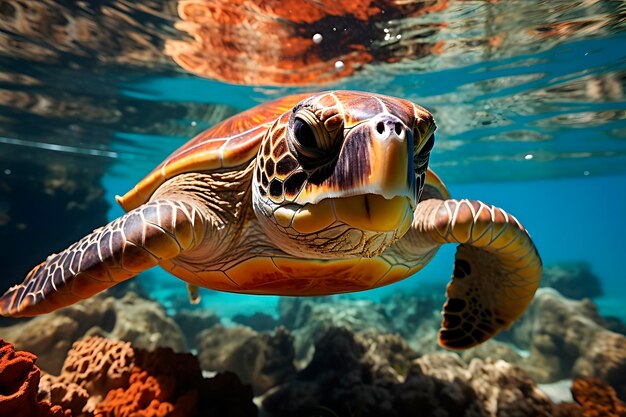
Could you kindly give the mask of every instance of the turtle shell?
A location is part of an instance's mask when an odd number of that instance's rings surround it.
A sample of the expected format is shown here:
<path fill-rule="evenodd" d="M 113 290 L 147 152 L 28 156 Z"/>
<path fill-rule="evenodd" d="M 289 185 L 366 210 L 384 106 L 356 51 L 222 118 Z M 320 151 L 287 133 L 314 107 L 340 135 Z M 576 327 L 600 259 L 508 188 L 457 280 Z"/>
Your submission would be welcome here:
<path fill-rule="evenodd" d="M 166 181 L 179 174 L 197 171 L 207 171 L 238 167 L 254 158 L 265 133 L 280 115 L 289 110 L 300 101 L 312 94 L 308 93 L 288 96 L 262 104 L 227 119 L 193 138 L 180 148 L 175 151 L 132 189 L 123 196 L 116 196 L 116 200 L 124 210 L 129 211 L 147 202 L 153 193 Z"/>

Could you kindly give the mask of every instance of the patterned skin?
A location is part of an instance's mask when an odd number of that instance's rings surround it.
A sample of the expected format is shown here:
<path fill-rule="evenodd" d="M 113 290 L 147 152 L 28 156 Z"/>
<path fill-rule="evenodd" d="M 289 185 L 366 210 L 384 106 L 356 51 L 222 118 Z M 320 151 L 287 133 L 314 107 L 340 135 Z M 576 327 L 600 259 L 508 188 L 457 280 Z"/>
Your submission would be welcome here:
<path fill-rule="evenodd" d="M 191 299 L 197 301 L 197 287 L 242 293 L 285 295 L 319 295 L 363 290 L 390 284 L 410 276 L 425 266 L 444 242 L 458 244 L 453 276 L 448 288 L 439 343 L 447 348 L 462 349 L 481 343 L 508 326 L 524 312 L 538 286 L 542 270 L 540 257 L 524 227 L 512 216 L 500 209 L 478 201 L 450 199 L 445 186 L 427 166 L 436 128 L 431 114 L 411 102 L 386 96 L 350 91 L 334 91 L 316 94 L 291 96 L 253 108 L 204 132 L 176 151 L 126 195 L 117 200 L 129 213 L 95 231 L 59 254 L 54 254 L 30 272 L 22 284 L 12 287 L 0 299 L 0 314 L 8 316 L 30 316 L 49 312 L 90 296 L 158 264 L 189 284 Z"/>

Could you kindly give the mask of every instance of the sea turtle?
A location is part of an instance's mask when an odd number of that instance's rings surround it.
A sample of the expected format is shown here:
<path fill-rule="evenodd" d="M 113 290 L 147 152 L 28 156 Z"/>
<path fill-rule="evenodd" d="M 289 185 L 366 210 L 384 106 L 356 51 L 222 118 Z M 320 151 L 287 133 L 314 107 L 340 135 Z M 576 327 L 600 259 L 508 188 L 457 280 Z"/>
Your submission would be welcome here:
<path fill-rule="evenodd" d="M 221 123 L 195 137 L 171 155 L 117 202 L 128 212 L 35 267 L 20 285 L 13 286 L 0 299 L 0 314 L 7 316 L 31 316 L 46 313 L 79 301 L 158 265 L 188 283 L 192 300 L 197 300 L 197 287 L 240 293 L 303 296 L 349 292 L 379 287 L 406 278 L 426 266 L 443 243 L 458 243 L 452 279 L 448 286 L 438 343 L 449 348 L 464 349 L 485 341 L 518 318 L 527 307 L 539 283 L 542 267 L 536 248 L 522 225 L 505 211 L 479 201 L 450 199 L 446 187 L 427 166 L 434 141 L 435 124 L 429 111 L 406 100 L 357 91 L 334 91 L 293 95 L 254 107 Z"/>

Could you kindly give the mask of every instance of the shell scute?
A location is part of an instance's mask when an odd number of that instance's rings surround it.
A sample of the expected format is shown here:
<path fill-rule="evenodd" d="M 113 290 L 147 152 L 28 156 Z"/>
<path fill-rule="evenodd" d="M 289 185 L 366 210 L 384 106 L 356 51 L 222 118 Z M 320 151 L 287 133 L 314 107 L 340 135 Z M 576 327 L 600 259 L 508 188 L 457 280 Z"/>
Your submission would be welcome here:
<path fill-rule="evenodd" d="M 285 97 L 262 104 L 232 117 L 201 133 L 174 152 L 133 188 L 123 196 L 116 196 L 117 201 L 127 212 L 147 202 L 156 189 L 169 179 L 182 173 L 198 171 L 208 171 L 242 165 L 254 157 L 268 128 L 274 123 L 279 116 L 289 110 L 310 94 L 298 94 Z"/>

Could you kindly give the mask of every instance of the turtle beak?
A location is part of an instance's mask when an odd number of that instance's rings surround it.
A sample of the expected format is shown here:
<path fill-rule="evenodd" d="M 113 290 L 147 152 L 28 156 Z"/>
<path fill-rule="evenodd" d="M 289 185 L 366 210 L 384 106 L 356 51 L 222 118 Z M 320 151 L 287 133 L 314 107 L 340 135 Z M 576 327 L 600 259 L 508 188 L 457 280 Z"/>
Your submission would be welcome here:
<path fill-rule="evenodd" d="M 408 197 L 415 208 L 415 178 L 413 162 L 413 137 L 409 128 L 398 118 L 390 114 L 383 114 L 373 119 L 360 129 L 368 130 L 371 146 L 369 182 L 369 187 L 372 193 L 381 195 L 389 199 L 399 196 Z"/>
<path fill-rule="evenodd" d="M 416 207 L 416 183 L 413 156 L 414 149 L 413 136 L 410 129 L 398 118 L 390 114 L 386 113 L 373 118 L 367 122 L 359 124 L 346 130 L 344 146 L 335 166 L 334 175 L 337 182 L 343 185 L 343 196 L 371 194 L 380 196 L 390 200 L 399 197 L 406 197 L 409 201 L 412 208 Z"/>
<path fill-rule="evenodd" d="M 399 197 L 406 198 L 413 209 L 416 205 L 416 183 L 413 158 L 414 148 L 413 136 L 410 130 L 398 117 L 385 113 L 345 130 L 343 146 L 329 175 L 321 182 L 315 185 L 314 194 L 305 189 L 294 202 L 299 204 L 316 203 L 326 198 L 336 198 L 370 194 L 377 195 L 389 200 Z"/>

